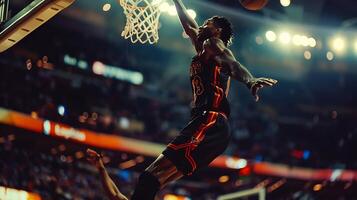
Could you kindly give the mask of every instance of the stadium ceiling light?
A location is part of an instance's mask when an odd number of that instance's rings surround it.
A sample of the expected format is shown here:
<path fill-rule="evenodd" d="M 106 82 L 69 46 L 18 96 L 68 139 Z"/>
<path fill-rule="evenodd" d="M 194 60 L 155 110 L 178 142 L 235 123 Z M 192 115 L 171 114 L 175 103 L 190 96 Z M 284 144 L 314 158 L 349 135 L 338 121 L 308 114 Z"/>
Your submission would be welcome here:
<path fill-rule="evenodd" d="M 230 176 L 224 175 L 220 177 L 219 176 L 219 181 L 220 183 L 224 183 L 228 182 L 230 178 L 228 177 Z"/>
<path fill-rule="evenodd" d="M 285 44 L 289 44 L 291 40 L 291 36 L 290 33 L 286 32 L 282 32 L 279 36 L 279 39 L 281 43 Z"/>
<path fill-rule="evenodd" d="M 305 47 L 309 46 L 309 38 L 308 37 L 304 35 L 304 36 L 301 37 L 301 40 L 302 44 L 301 45 Z"/>
<path fill-rule="evenodd" d="M 103 5 L 102 10 L 105 12 L 109 11 L 111 8 L 111 4 L 107 3 Z"/>
<path fill-rule="evenodd" d="M 274 42 L 277 38 L 276 33 L 270 30 L 268 31 L 267 31 L 265 35 L 267 40 L 271 42 Z"/>
<path fill-rule="evenodd" d="M 280 0 L 280 2 L 283 7 L 287 7 L 291 4 L 291 0 Z"/>
<path fill-rule="evenodd" d="M 65 107 L 63 105 L 59 105 L 57 109 L 59 115 L 64 116 L 65 112 Z"/>
<path fill-rule="evenodd" d="M 317 43 L 315 38 L 312 37 L 308 39 L 309 46 L 312 47 L 316 47 Z"/>
<path fill-rule="evenodd" d="M 175 6 L 174 5 L 170 5 L 172 6 L 169 6 L 168 11 L 167 9 L 168 14 L 172 16 L 176 16 L 177 15 L 177 11 Z"/>
<path fill-rule="evenodd" d="M 332 43 L 332 50 L 334 50 L 334 52 L 339 53 L 344 53 L 346 49 L 346 40 L 342 37 L 337 37 L 333 38 L 331 45 Z"/>
<path fill-rule="evenodd" d="M 310 60 L 311 58 L 311 52 L 309 51 L 305 51 L 304 53 L 304 57 L 306 60 Z"/>
<path fill-rule="evenodd" d="M 195 19 L 197 15 L 195 11 L 192 9 L 188 9 L 187 12 L 191 18 L 192 17 L 194 19 Z"/>
<path fill-rule="evenodd" d="M 334 54 L 330 51 L 328 51 L 326 55 L 326 58 L 330 61 L 332 61 L 334 58 Z"/>
<path fill-rule="evenodd" d="M 159 7 L 161 12 L 169 12 L 167 11 L 171 8 L 170 7 L 169 3 L 165 2 L 164 1 L 161 5 L 160 3 L 160 7 Z"/>
<path fill-rule="evenodd" d="M 292 39 L 292 43 L 297 46 L 303 45 L 302 44 L 302 36 L 300 35 L 294 35 Z"/>
<path fill-rule="evenodd" d="M 354 43 L 354 50 L 356 54 L 357 52 L 357 39 Z"/>

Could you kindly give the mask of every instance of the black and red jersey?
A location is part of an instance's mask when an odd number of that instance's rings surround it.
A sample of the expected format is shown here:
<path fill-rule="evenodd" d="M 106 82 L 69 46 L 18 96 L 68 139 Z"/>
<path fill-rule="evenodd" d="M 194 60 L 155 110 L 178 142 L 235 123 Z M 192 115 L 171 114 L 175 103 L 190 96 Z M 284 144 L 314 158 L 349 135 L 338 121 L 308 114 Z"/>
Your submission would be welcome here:
<path fill-rule="evenodd" d="M 192 60 L 190 68 L 190 77 L 193 95 L 193 99 L 191 104 L 192 108 L 191 114 L 194 116 L 201 114 L 205 111 L 214 111 L 223 113 L 228 116 L 230 112 L 229 104 L 227 98 L 229 87 L 230 82 L 230 78 L 227 72 L 212 59 L 203 59 L 202 56 L 195 56 Z"/>

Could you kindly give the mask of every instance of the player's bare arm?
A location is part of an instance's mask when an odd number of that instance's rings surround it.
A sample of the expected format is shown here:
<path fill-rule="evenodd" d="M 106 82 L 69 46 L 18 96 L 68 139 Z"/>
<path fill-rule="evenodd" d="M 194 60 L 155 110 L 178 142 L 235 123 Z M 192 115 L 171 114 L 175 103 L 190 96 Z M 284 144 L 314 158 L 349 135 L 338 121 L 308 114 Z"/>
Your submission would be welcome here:
<path fill-rule="evenodd" d="M 98 170 L 99 171 L 103 186 L 110 200 L 128 200 L 128 198 L 123 195 L 119 190 L 113 181 L 110 177 L 105 167 L 100 155 L 95 151 L 90 149 L 87 149 L 87 158 L 89 162 L 95 166 Z"/>
<path fill-rule="evenodd" d="M 213 57 L 216 62 L 225 69 L 225 70 L 232 78 L 241 82 L 245 84 L 250 90 L 256 101 L 260 100 L 259 99 L 258 92 L 261 88 L 268 86 L 272 86 L 276 84 L 277 80 L 269 78 L 262 77 L 260 78 L 256 78 L 251 74 L 247 68 L 242 65 L 239 61 L 237 61 L 233 54 L 225 45 L 221 39 L 215 38 L 208 39 L 204 43 L 204 49 L 207 55 Z"/>
<path fill-rule="evenodd" d="M 199 27 L 197 23 L 187 12 L 186 8 L 182 2 L 181 0 L 173 0 L 174 3 L 179 17 L 180 21 L 185 32 L 190 38 L 192 42 L 196 49 L 196 50 L 201 49 L 198 45 L 197 38 Z"/>

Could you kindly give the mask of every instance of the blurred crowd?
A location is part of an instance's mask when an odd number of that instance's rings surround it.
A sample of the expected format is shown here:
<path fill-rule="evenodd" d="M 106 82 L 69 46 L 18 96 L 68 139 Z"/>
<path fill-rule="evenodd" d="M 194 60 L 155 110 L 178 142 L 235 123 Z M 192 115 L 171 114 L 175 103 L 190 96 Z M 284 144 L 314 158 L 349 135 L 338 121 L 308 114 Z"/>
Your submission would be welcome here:
<path fill-rule="evenodd" d="M 38 194 L 45 200 L 102 200 L 107 199 L 97 170 L 86 161 L 85 152 L 86 147 L 77 145 L 64 141 L 56 141 L 44 136 L 35 136 L 26 131 L 8 127 L 1 126 L 2 132 L 0 139 L 0 186 L 22 190 Z M 220 195 L 257 187 L 266 187 L 266 194 L 268 199 L 284 200 L 288 199 L 305 200 L 325 199 L 330 200 L 352 200 L 356 192 L 355 182 L 302 181 L 276 177 L 268 177 L 259 175 L 238 173 L 234 171 L 213 169 L 206 168 L 196 173 L 191 177 L 186 177 L 174 183 L 169 185 L 159 192 L 158 199 L 169 199 L 164 197 L 171 194 L 187 197 L 192 200 L 214 200 Z M 99 150 L 104 156 L 103 160 L 111 177 L 120 189 L 123 194 L 130 197 L 141 171 L 150 164 L 150 160 L 129 168 L 123 168 L 122 164 L 136 157 L 125 153 Z M 256 199 L 255 195 L 247 199 Z"/>
<path fill-rule="evenodd" d="M 87 162 L 83 147 L 77 147 L 69 150 L 70 145 L 58 144 L 42 137 L 27 139 L 20 135 L 15 130 L 15 134 L 8 135 L 4 134 L 0 142 L 0 186 L 22 190 L 38 194 L 45 200 L 100 200 L 107 199 L 100 177 L 96 168 Z M 107 165 L 107 169 L 110 175 L 123 194 L 130 196 L 140 174 L 140 170 L 134 168 L 128 169 L 124 169 L 118 168 L 118 164 L 122 163 L 131 159 L 131 156 L 124 153 L 115 153 L 108 151 L 99 151 L 105 155 L 104 161 Z M 217 195 L 223 191 L 214 177 L 206 176 L 206 184 L 199 184 L 198 180 L 193 181 L 188 180 L 168 186 L 157 195 L 160 200 L 165 194 L 173 194 L 187 196 L 196 199 L 214 200 Z M 47 145 L 41 145 L 41 142 L 35 140 L 47 141 Z M 231 190 L 233 185 L 227 185 Z M 54 146 L 50 149 L 47 149 L 49 146 Z"/>

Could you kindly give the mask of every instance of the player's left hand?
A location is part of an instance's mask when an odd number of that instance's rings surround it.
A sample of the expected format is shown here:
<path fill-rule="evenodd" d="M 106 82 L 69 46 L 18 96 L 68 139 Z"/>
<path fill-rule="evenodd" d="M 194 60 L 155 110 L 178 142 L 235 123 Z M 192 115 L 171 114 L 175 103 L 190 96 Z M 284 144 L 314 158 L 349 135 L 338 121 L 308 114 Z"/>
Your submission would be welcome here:
<path fill-rule="evenodd" d="M 248 84 L 250 87 L 251 94 L 254 96 L 256 102 L 259 101 L 258 91 L 262 88 L 267 86 L 270 87 L 275 85 L 278 81 L 274 79 L 269 78 L 265 78 L 263 77 L 261 78 L 255 78 L 250 81 L 249 82 Z"/>
<path fill-rule="evenodd" d="M 102 166 L 100 165 L 103 165 L 102 158 L 101 160 L 102 156 L 100 154 L 95 151 L 91 149 L 87 149 L 87 159 L 90 163 L 98 168 Z"/>

